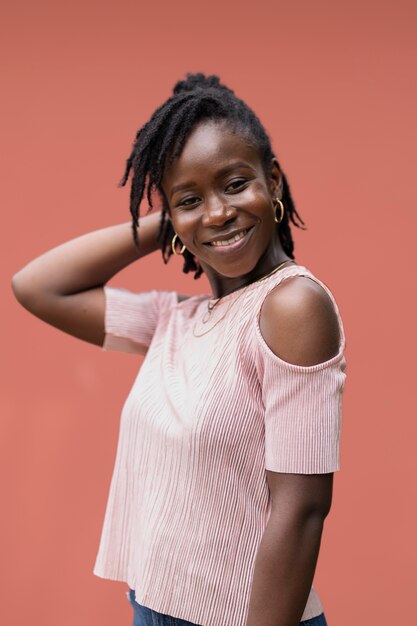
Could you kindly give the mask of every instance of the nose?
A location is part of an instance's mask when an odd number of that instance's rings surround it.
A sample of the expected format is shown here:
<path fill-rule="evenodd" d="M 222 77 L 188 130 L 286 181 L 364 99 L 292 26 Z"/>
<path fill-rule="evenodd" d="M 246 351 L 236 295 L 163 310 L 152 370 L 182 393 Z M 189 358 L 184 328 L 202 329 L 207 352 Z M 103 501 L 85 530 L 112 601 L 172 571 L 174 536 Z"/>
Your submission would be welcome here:
<path fill-rule="evenodd" d="M 222 226 L 223 224 L 236 217 L 237 213 L 236 209 L 232 206 L 228 205 L 226 201 L 222 198 L 213 194 L 207 199 L 203 219 L 203 225 L 207 227 L 212 226 Z"/>

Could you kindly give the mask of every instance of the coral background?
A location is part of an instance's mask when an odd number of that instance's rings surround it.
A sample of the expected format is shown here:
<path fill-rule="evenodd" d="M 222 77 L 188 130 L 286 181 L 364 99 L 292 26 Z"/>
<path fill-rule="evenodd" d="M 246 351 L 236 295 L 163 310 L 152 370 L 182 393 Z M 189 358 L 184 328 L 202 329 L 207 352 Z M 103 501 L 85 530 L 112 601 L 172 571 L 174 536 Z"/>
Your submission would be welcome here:
<path fill-rule="evenodd" d="M 308 231 L 293 228 L 296 258 L 330 286 L 338 302 L 344 321 L 347 340 L 347 377 L 344 402 L 341 471 L 335 474 L 333 505 L 326 521 L 314 584 L 324 604 L 329 626 L 409 624 L 415 618 L 416 506 L 414 478 L 416 474 L 415 349 L 416 292 L 415 121 L 416 2 L 339 0 L 233 2 L 100 0 L 48 1 L 19 0 L 3 4 L 0 37 L 4 70 L 0 120 L 2 141 L 1 282 L 1 495 L 1 624 L 5 626 L 112 626 L 132 623 L 132 610 L 125 597 L 126 583 L 100 579 L 92 574 L 114 461 L 121 408 L 140 363 L 134 356 L 104 352 L 64 334 L 29 315 L 14 299 L 9 283 L 13 274 L 35 256 L 77 235 L 128 219 L 128 189 L 117 188 L 136 131 L 170 94 L 173 84 L 188 71 L 215 73 L 256 111 L 269 133 Z M 173 257 L 167 267 L 158 252 L 122 272 L 111 283 L 139 290 L 151 288 L 172 289 L 192 294 L 208 290 L 208 282 L 183 274 L 181 260 Z"/>

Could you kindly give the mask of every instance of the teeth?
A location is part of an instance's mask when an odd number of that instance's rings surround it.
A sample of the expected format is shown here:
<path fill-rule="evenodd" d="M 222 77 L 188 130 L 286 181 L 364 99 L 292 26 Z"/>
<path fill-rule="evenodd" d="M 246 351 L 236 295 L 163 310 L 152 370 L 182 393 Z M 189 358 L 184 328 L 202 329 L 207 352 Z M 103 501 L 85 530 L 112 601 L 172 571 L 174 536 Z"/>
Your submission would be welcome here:
<path fill-rule="evenodd" d="M 223 241 L 215 241 L 211 242 L 211 245 L 220 247 L 229 245 L 243 238 L 247 232 L 247 230 L 244 230 L 237 234 L 233 237 L 227 240 Z"/>

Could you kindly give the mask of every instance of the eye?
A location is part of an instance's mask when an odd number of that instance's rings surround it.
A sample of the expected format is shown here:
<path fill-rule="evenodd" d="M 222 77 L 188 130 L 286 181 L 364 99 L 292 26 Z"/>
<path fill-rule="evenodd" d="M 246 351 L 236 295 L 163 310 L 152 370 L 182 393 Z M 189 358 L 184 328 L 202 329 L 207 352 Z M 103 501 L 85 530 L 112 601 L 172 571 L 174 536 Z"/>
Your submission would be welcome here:
<path fill-rule="evenodd" d="M 193 202 L 196 200 L 198 200 L 198 198 L 194 197 L 189 197 L 179 201 L 179 203 L 175 206 L 190 206 L 195 203 Z"/>
<path fill-rule="evenodd" d="M 232 190 L 236 190 L 243 186 L 247 181 L 246 179 L 237 179 L 232 181 L 228 184 L 226 189 L 227 189 L 233 185 Z"/>

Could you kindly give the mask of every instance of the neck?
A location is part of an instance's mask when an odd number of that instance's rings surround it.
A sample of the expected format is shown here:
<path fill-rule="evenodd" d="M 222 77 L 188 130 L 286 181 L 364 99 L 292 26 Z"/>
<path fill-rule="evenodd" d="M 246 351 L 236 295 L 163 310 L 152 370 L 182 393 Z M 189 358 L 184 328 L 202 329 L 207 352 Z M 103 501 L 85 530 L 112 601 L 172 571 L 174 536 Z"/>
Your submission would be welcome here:
<path fill-rule="evenodd" d="M 290 261 L 295 262 L 279 247 L 262 256 L 254 268 L 248 272 L 242 275 L 234 277 L 230 277 L 222 275 L 215 271 L 212 267 L 200 262 L 208 278 L 214 298 L 221 298 L 258 280 L 274 270 L 278 266 L 285 261 Z"/>

